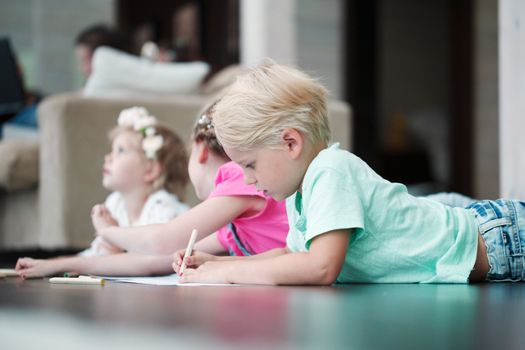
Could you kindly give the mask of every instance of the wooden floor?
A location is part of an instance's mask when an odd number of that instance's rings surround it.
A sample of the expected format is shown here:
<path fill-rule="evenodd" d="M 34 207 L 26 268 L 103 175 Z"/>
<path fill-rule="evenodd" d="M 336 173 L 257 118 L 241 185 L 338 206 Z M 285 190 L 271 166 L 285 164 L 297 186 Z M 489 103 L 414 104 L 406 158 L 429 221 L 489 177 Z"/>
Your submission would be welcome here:
<path fill-rule="evenodd" d="M 525 349 L 525 284 L 455 285 L 350 285 L 320 288 L 314 287 L 166 287 L 111 283 L 101 286 L 50 285 L 46 279 L 23 281 L 16 277 L 0 280 L 0 344 L 2 349 L 144 349 L 174 349 L 191 346 L 189 349 L 211 348 L 216 349 L 251 348 L 296 349 Z"/>

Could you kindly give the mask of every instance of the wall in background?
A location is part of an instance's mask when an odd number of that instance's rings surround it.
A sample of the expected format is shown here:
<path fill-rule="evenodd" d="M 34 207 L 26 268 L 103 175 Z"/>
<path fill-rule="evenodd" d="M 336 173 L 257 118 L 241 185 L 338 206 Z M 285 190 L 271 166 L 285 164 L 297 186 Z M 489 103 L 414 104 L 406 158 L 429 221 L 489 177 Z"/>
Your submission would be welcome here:
<path fill-rule="evenodd" d="M 453 18 L 449 8 L 450 4 L 439 0 L 430 0 L 423 3 L 415 0 L 401 0 L 394 2 L 381 0 L 379 4 L 378 63 L 379 88 L 378 97 L 380 139 L 384 141 L 391 139 L 393 120 L 398 113 L 406 118 L 407 129 L 431 155 L 434 174 L 438 183 L 450 183 L 452 143 L 450 126 L 457 122 L 452 116 L 453 103 L 451 92 L 455 77 L 451 75 L 453 48 L 450 44 L 453 33 Z M 499 198 L 498 88 L 498 3 L 492 0 L 473 0 L 472 57 L 472 126 L 473 130 L 472 161 L 472 196 L 479 198 Z"/>
<path fill-rule="evenodd" d="M 499 137 L 498 132 L 499 128 L 498 111 L 498 2 L 491 0 L 476 0 L 474 7 L 475 11 L 474 20 L 474 74 L 473 95 L 474 145 L 473 149 L 474 155 L 473 163 L 474 195 L 478 198 L 499 198 Z"/>
<path fill-rule="evenodd" d="M 59 0 L 1 0 L 0 5 L 0 36 L 9 36 L 11 40 L 23 70 L 27 87 L 38 90 L 46 94 L 50 94 L 74 90 L 79 88 L 84 84 L 74 56 L 74 39 L 81 30 L 93 24 L 102 22 L 112 25 L 114 21 L 114 0 L 85 0 L 81 1 Z"/>
<path fill-rule="evenodd" d="M 343 31 L 342 27 L 343 17 L 343 0 L 241 0 L 241 63 L 248 66 L 258 64 L 265 58 L 269 57 L 281 63 L 295 65 L 317 77 L 326 85 L 332 98 L 341 100 L 343 87 L 342 72 L 343 49 L 342 45 Z"/>
<path fill-rule="evenodd" d="M 525 2 L 521 0 L 499 0 L 499 102 L 500 124 L 500 161 L 501 193 L 502 197 L 525 199 L 525 97 Z"/>
<path fill-rule="evenodd" d="M 328 88 L 331 97 L 337 99 L 343 99 L 343 38 L 344 34 L 343 29 L 343 0 L 299 0 L 297 3 L 296 23 L 297 33 L 297 64 L 303 69 L 311 73 L 322 81 Z"/>
<path fill-rule="evenodd" d="M 396 1 L 380 0 L 378 4 L 377 61 L 377 110 L 378 116 L 377 129 L 380 146 L 385 154 L 403 154 L 407 157 L 411 156 L 417 164 L 411 162 L 416 170 L 425 166 L 424 154 L 428 156 L 432 184 L 428 190 L 437 191 L 447 188 L 450 183 L 451 162 L 449 149 L 451 142 L 451 88 L 452 50 L 450 38 L 452 34 L 452 15 L 448 3 L 441 0 L 428 0 L 423 2 L 415 0 L 400 0 Z M 421 170 L 420 178 L 424 178 L 425 171 Z"/>
<path fill-rule="evenodd" d="M 241 63 L 247 66 L 251 66 L 259 64 L 266 58 L 270 58 L 285 64 L 296 64 L 296 22 L 297 0 L 241 0 L 240 6 L 241 26 L 240 32 L 241 42 Z"/>

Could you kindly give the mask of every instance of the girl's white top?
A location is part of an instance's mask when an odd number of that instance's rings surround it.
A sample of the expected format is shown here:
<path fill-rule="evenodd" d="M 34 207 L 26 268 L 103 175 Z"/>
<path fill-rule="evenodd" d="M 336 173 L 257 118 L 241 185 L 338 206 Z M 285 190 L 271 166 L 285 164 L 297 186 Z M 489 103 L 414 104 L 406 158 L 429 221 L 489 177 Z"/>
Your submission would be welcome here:
<path fill-rule="evenodd" d="M 163 190 L 159 190 L 151 194 L 145 203 L 138 221 L 131 225 L 127 214 L 123 197 L 119 192 L 114 192 L 109 195 L 105 201 L 105 205 L 120 227 L 139 226 L 154 224 L 165 223 L 183 213 L 189 209 L 188 205 L 181 202 L 176 195 Z M 94 256 L 107 255 L 122 252 L 121 250 L 107 245 L 99 236 L 91 244 L 89 248 L 79 253 L 82 256 Z"/>

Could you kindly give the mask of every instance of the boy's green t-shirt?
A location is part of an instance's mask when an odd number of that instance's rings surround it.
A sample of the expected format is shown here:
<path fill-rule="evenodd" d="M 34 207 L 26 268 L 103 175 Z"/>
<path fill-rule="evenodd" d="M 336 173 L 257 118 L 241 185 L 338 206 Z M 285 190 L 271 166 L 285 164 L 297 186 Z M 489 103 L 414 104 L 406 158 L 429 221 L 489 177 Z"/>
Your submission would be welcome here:
<path fill-rule="evenodd" d="M 286 203 L 290 227 L 286 245 L 292 251 L 307 251 L 312 240 L 317 236 L 333 230 L 353 229 L 342 270 L 337 279 L 339 283 L 352 282 L 403 283 L 417 282 L 428 283 L 466 283 L 476 260 L 478 228 L 473 213 L 468 209 L 448 207 L 432 200 L 411 196 L 404 185 L 390 182 L 380 177 L 361 159 L 349 152 L 340 149 L 337 144 L 320 152 L 310 165 L 303 180 L 302 190 L 287 198 Z"/>

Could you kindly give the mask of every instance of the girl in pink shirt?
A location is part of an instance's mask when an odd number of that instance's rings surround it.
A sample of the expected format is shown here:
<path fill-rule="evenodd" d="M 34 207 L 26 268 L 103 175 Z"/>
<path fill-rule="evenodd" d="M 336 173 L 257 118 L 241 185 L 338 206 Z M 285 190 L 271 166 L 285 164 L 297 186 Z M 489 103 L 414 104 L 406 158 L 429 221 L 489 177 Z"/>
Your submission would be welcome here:
<path fill-rule="evenodd" d="M 278 202 L 257 190 L 255 186 L 245 184 L 242 170 L 239 165 L 230 161 L 219 168 L 215 182 L 215 187 L 208 198 L 224 196 L 253 196 L 258 197 L 264 200 L 265 204 L 259 212 L 248 216 L 240 216 L 232 220 L 231 223 L 217 231 L 217 239 L 226 251 L 233 255 L 239 256 L 257 254 L 279 247 L 285 246 L 285 239 L 288 229 L 287 221 L 283 221 L 286 217 L 284 201 Z M 274 234 L 277 232 L 281 233 L 278 235 Z"/>

